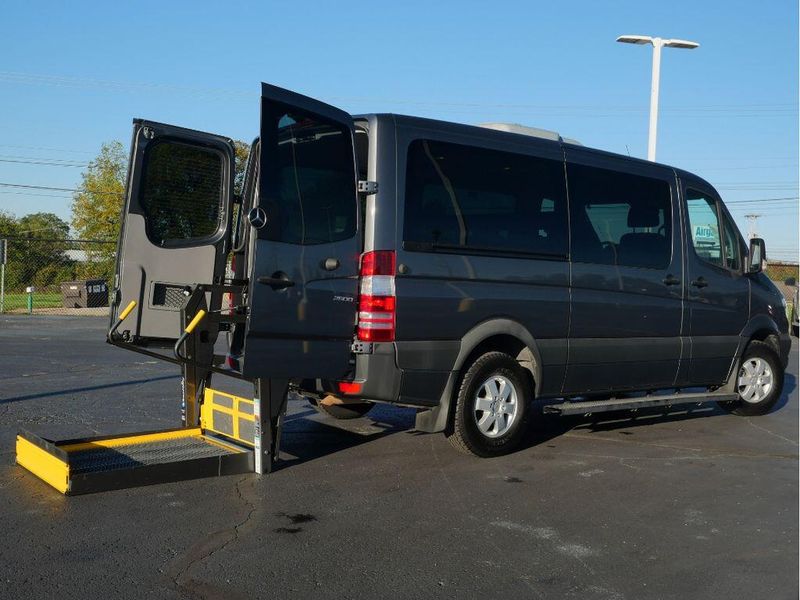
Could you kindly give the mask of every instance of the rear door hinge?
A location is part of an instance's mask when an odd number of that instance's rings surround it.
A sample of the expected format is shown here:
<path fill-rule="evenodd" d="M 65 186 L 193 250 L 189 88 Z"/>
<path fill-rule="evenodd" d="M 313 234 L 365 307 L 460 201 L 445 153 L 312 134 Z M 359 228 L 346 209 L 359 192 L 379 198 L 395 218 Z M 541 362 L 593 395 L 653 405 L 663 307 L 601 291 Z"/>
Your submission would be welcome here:
<path fill-rule="evenodd" d="M 362 193 L 368 195 L 375 195 L 378 191 L 378 181 L 359 180 L 357 185 L 357 189 L 358 193 Z"/>

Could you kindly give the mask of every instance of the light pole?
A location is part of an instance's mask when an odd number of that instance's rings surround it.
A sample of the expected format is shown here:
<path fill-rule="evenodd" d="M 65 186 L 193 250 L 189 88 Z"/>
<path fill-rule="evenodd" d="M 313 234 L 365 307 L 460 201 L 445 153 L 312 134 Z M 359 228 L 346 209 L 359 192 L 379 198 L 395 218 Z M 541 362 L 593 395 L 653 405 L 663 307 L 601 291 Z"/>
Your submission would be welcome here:
<path fill-rule="evenodd" d="M 648 160 L 655 161 L 656 150 L 658 109 L 661 51 L 662 47 L 693 49 L 700 45 L 696 42 L 677 39 L 663 39 L 659 37 L 655 37 L 636 35 L 624 35 L 617 38 L 617 42 L 629 43 L 642 45 L 650 43 L 653 47 L 652 71 L 648 149 Z"/>

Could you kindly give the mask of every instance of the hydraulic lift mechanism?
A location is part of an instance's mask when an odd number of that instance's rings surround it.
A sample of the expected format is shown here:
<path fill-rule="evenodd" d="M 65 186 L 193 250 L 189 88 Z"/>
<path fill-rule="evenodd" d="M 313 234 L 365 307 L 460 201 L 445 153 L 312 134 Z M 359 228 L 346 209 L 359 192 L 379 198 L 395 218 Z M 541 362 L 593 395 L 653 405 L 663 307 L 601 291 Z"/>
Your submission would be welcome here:
<path fill-rule="evenodd" d="M 272 470 L 278 457 L 282 422 L 285 414 L 288 389 L 288 380 L 253 379 L 253 399 L 247 399 L 211 388 L 212 374 L 244 378 L 235 371 L 219 368 L 225 357 L 214 353 L 213 344 L 222 323 L 244 322 L 245 314 L 234 311 L 208 310 L 205 298 L 211 298 L 211 306 L 219 306 L 222 293 L 242 293 L 239 285 L 198 285 L 189 294 L 180 313 L 186 328 L 175 344 L 173 356 L 123 342 L 117 331 L 136 306 L 136 301 L 131 301 L 108 332 L 108 343 L 180 365 L 182 371 L 181 428 L 121 435 L 62 440 L 45 439 L 27 431 L 19 431 L 16 444 L 16 459 L 19 464 L 62 493 L 72 495 L 196 478 L 252 472 L 263 474 Z"/>

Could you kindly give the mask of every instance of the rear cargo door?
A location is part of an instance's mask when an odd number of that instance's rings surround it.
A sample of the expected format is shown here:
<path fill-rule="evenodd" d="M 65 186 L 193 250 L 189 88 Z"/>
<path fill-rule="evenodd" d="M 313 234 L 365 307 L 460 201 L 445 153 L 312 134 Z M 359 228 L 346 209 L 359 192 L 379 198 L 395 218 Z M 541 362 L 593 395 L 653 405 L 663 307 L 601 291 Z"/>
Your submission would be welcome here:
<path fill-rule="evenodd" d="M 257 198 L 250 213 L 249 316 L 244 345 L 242 371 L 246 377 L 294 377 L 335 379 L 347 376 L 350 364 L 350 345 L 354 334 L 361 239 L 354 144 L 354 125 L 350 114 L 307 97 L 262 83 L 260 147 L 260 173 Z"/>
<path fill-rule="evenodd" d="M 194 285 L 221 282 L 225 272 L 225 259 L 228 249 L 233 173 L 234 148 L 231 140 L 224 137 L 143 120 L 135 120 L 128 179 L 112 300 L 112 324 L 118 313 L 133 300 L 138 304 L 119 330 L 126 339 L 139 343 L 173 342 L 181 333 L 180 308 Z"/>

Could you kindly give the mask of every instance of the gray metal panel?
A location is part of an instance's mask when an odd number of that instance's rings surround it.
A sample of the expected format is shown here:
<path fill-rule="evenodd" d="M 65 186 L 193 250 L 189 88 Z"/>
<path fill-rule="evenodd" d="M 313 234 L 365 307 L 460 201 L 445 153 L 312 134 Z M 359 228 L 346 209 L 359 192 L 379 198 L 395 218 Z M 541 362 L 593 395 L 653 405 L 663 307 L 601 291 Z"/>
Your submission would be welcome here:
<path fill-rule="evenodd" d="M 245 336 L 242 372 L 247 377 L 272 378 L 277 377 L 338 379 L 346 376 L 351 367 L 350 344 L 354 330 L 358 288 L 358 267 L 363 232 L 360 223 L 352 238 L 333 242 L 305 245 L 272 241 L 262 235 L 263 229 L 249 241 L 249 295 L 250 311 Z M 358 206 L 358 197 L 355 192 L 356 168 L 352 138 L 354 127 L 352 117 L 339 109 L 299 94 L 262 83 L 261 163 L 259 187 L 259 203 L 268 203 L 270 162 L 277 148 L 277 135 L 271 124 L 273 113 L 296 108 L 349 131 L 354 184 L 352 201 Z M 292 281 L 294 286 L 281 289 L 258 283 L 259 277 L 283 277 Z M 328 258 L 338 259 L 339 267 L 332 271 L 324 267 Z"/>
<path fill-rule="evenodd" d="M 461 340 L 443 341 L 426 341 L 396 341 L 397 355 L 397 363 L 399 368 L 409 370 L 419 370 L 448 371 L 452 369 L 461 345 Z"/>
<path fill-rule="evenodd" d="M 224 272 L 224 255 L 230 218 L 229 200 L 232 187 L 231 173 L 233 152 L 232 141 L 224 137 L 162 124 L 135 120 L 125 204 L 122 212 L 123 222 L 118 251 L 116 276 L 114 286 L 118 292 L 111 295 L 116 301 L 111 310 L 111 323 L 115 322 L 119 311 L 133 300 L 138 304 L 120 329 L 138 337 L 176 339 L 183 329 L 179 310 L 165 310 L 165 306 L 152 306 L 153 285 L 158 282 L 181 285 L 210 284 Z M 212 148 L 225 154 L 223 181 L 225 196 L 222 208 L 220 229 L 211 240 L 182 247 L 158 247 L 148 239 L 144 214 L 138 202 L 146 148 L 162 137 Z"/>
<path fill-rule="evenodd" d="M 691 225 L 687 218 L 684 224 L 687 247 L 687 288 L 688 334 L 691 338 L 692 355 L 689 370 L 688 381 L 694 384 L 720 384 L 727 380 L 734 359 L 738 354 L 740 346 L 740 334 L 750 318 L 750 277 L 740 272 L 732 271 L 712 264 L 698 257 L 691 242 Z M 681 172 L 681 203 L 686 211 L 686 188 L 695 189 L 722 203 L 714 188 L 701 179 L 686 172 Z M 690 284 L 701 276 L 708 282 L 706 287 L 700 289 Z"/>
<path fill-rule="evenodd" d="M 663 166 L 568 146 L 566 152 L 567 162 L 658 179 L 669 184 L 672 201 L 672 262 L 664 269 L 655 269 L 573 262 L 571 284 L 572 318 L 570 328 L 570 355 L 563 393 L 667 386 L 673 384 L 678 374 L 683 348 L 681 341 L 683 310 L 683 254 L 681 216 L 674 172 Z M 682 280 L 680 285 L 666 286 L 663 281 L 668 274 Z"/>
<path fill-rule="evenodd" d="M 405 273 L 397 275 L 395 283 L 398 297 L 397 338 L 400 342 L 424 340 L 462 341 L 467 334 L 481 324 L 492 319 L 517 320 L 519 328 L 536 340 L 561 340 L 560 344 L 547 346 L 540 361 L 551 364 L 564 356 L 551 354 L 551 349 L 565 345 L 569 318 L 569 263 L 565 260 L 543 260 L 531 258 L 469 255 L 408 251 L 402 247 L 405 177 L 408 145 L 415 139 L 429 139 L 518 153 L 560 161 L 564 158 L 558 142 L 481 128 L 406 117 L 396 117 L 396 211 L 394 215 L 378 213 L 382 231 L 394 226 L 393 236 L 397 243 L 397 263 L 404 266 Z M 549 391 L 560 389 L 561 377 L 536 384 Z M 462 344 L 462 353 L 472 351 Z M 500 329 L 497 334 L 508 333 Z"/>

